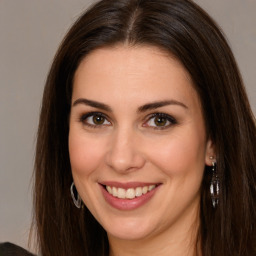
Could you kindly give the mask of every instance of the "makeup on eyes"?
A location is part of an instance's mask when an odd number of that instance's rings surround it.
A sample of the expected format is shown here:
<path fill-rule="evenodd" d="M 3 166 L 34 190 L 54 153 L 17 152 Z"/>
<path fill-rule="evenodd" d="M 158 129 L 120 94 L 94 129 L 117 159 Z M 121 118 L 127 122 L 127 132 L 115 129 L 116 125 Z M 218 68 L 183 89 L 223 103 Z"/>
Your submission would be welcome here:
<path fill-rule="evenodd" d="M 146 122 L 141 126 L 146 127 L 150 127 L 154 129 L 160 129 L 160 130 L 169 128 L 171 126 L 176 124 L 177 122 L 175 118 L 168 114 L 159 112 L 161 113 L 154 113 L 149 115 Z"/>
<path fill-rule="evenodd" d="M 176 124 L 177 124 L 177 122 L 175 118 L 170 115 L 165 113 L 157 112 L 158 113 L 153 113 L 146 116 L 142 124 L 142 127 L 155 129 L 157 130 L 161 130 L 166 129 Z M 90 128 L 102 128 L 107 126 L 111 126 L 111 121 L 109 120 L 110 118 L 101 112 L 89 112 L 80 116 L 79 121 L 83 123 L 83 125 L 84 125 Z"/>
<path fill-rule="evenodd" d="M 104 114 L 100 112 L 89 112 L 87 113 L 82 115 L 79 119 L 79 121 L 83 123 L 85 125 L 98 127 L 96 126 L 102 126 L 111 125 L 111 122 L 107 120 L 110 119 Z M 107 124 L 105 123 L 106 121 L 107 123 Z"/>

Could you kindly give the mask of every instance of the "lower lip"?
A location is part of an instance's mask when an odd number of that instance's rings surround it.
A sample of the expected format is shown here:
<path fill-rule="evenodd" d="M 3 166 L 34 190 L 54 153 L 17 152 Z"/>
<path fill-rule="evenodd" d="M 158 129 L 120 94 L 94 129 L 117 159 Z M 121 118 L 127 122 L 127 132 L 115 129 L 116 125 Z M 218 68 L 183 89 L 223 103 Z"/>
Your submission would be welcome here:
<path fill-rule="evenodd" d="M 154 195 L 160 186 L 158 186 L 152 190 L 145 194 L 139 197 L 135 197 L 134 199 L 121 199 L 113 196 L 107 192 L 105 188 L 101 185 L 100 185 L 104 197 L 107 202 L 108 203 L 113 207 L 119 210 L 133 210 L 138 208 L 146 204 Z"/>

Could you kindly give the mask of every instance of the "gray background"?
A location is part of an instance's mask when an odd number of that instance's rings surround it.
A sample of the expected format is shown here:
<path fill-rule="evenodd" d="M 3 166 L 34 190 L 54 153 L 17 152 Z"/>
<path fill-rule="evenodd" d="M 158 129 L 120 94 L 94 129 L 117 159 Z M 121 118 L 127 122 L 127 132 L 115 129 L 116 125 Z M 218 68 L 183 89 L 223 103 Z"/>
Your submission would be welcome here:
<path fill-rule="evenodd" d="M 67 0 L 0 0 L 0 126 L 0 241 L 11 241 L 20 245 L 26 247 L 30 224 L 32 203 L 31 196 L 31 179 L 33 167 L 35 140 L 40 105 L 45 79 L 52 59 L 58 46 L 66 31 L 84 9 L 93 1 Z M 242 73 L 253 110 L 256 114 L 256 88 L 255 84 L 256 62 L 256 0 L 194 0 L 210 13 L 223 29 L 230 43 Z"/>

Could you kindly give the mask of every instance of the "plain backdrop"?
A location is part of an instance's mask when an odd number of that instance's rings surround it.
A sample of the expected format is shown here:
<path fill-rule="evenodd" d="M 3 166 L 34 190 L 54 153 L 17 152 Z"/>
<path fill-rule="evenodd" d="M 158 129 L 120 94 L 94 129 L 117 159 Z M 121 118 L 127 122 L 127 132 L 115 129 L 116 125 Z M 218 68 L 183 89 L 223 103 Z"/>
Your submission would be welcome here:
<path fill-rule="evenodd" d="M 67 0 L 0 0 L 0 241 L 10 241 L 26 247 L 30 227 L 32 207 L 31 190 L 35 140 L 42 94 L 45 81 L 51 62 L 59 44 L 69 27 L 89 4 L 95 1 Z M 232 48 L 240 68 L 254 113 L 256 113 L 256 88 L 255 84 L 256 62 L 256 0 L 194 0 L 209 12 L 222 28 L 225 33 Z"/>

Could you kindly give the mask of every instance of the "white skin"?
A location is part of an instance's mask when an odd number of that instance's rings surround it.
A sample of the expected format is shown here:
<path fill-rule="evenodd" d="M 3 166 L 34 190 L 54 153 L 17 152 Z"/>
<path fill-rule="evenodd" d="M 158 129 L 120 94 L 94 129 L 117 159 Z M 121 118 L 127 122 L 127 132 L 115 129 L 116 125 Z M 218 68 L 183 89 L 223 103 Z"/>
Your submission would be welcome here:
<path fill-rule="evenodd" d="M 157 48 L 149 46 L 132 46 L 118 45 L 114 47 L 98 49 L 88 55 L 80 64 L 75 74 L 70 118 L 69 149 L 73 178 L 77 189 L 84 203 L 94 216 L 107 232 L 110 246 L 110 256 L 117 256 L 134 255 L 138 256 L 159 255 L 173 255 L 177 256 L 194 255 L 195 241 L 199 222 L 200 188 L 205 165 L 212 165 L 210 157 L 214 155 L 214 147 L 211 140 L 207 138 L 200 102 L 190 77 L 188 73 L 179 61 Z M 105 181 L 130 182 L 141 182 L 161 184 L 153 196 L 148 202 L 133 210 L 121 210 L 113 207 L 104 199 L 100 184 Z M 85 99 L 106 105 L 110 109 L 104 109 L 99 105 L 91 106 L 84 102 L 73 104 L 79 99 Z M 141 111 L 140 107 L 149 104 L 163 101 L 168 103 Z M 95 112 L 102 114 L 89 114 Z M 157 113 L 158 117 L 152 116 Z"/>

